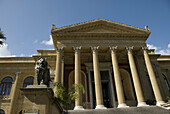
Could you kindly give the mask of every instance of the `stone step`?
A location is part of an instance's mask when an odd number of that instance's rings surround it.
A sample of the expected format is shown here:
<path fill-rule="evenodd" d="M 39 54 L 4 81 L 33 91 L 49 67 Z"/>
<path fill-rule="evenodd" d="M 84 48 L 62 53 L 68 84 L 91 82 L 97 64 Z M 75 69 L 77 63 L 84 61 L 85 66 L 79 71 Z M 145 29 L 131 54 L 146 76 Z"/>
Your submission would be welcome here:
<path fill-rule="evenodd" d="M 104 109 L 100 109 L 94 110 L 96 109 L 81 110 L 68 110 L 68 113 L 64 113 L 67 114 L 170 114 L 170 110 L 165 109 L 160 107 L 154 106 L 150 106 L 146 107 L 137 107 L 121 108 L 112 108 Z"/>

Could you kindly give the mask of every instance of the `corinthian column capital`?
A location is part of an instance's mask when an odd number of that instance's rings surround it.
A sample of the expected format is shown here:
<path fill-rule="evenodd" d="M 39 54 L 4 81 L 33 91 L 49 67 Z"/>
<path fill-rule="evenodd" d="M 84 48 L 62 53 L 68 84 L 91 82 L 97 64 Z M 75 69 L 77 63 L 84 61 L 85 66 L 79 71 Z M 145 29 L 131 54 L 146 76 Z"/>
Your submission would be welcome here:
<path fill-rule="evenodd" d="M 148 51 L 148 47 L 142 47 L 142 51 L 145 53 L 149 52 Z"/>
<path fill-rule="evenodd" d="M 141 48 L 143 49 L 141 50 L 148 50 L 148 47 L 146 46 Z"/>
<path fill-rule="evenodd" d="M 56 51 L 59 52 L 63 52 L 63 47 L 56 47 Z"/>
<path fill-rule="evenodd" d="M 14 80 L 16 80 L 16 76 L 17 77 L 22 73 L 20 72 L 15 72 L 15 75 Z"/>
<path fill-rule="evenodd" d="M 99 46 L 93 46 L 95 47 L 91 47 L 91 49 L 93 53 L 98 52 Z"/>
<path fill-rule="evenodd" d="M 15 72 L 16 76 L 17 76 L 22 73 L 20 72 Z"/>
<path fill-rule="evenodd" d="M 111 53 L 112 52 L 116 52 L 117 50 L 117 46 L 111 46 L 113 47 L 110 46 Z"/>
<path fill-rule="evenodd" d="M 81 46 L 77 47 L 73 47 L 74 51 L 76 52 L 80 52 L 81 50 Z"/>
<path fill-rule="evenodd" d="M 135 46 L 130 46 L 132 47 L 126 47 L 126 49 L 128 53 L 132 53 L 133 47 Z"/>

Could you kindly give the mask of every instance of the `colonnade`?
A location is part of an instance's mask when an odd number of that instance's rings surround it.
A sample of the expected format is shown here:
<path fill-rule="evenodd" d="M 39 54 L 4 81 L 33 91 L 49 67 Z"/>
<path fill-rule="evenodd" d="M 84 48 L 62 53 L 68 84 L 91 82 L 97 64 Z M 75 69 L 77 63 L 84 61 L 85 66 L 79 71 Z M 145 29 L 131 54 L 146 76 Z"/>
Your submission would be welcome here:
<path fill-rule="evenodd" d="M 101 79 L 99 65 L 98 54 L 99 46 L 95 46 L 97 47 L 91 47 L 93 57 L 93 61 L 94 77 L 95 83 L 96 103 L 96 109 L 106 109 L 106 108 L 103 103 L 102 87 L 101 83 Z M 110 47 L 112 64 L 113 65 L 113 69 L 115 82 L 117 95 L 118 101 L 118 108 L 123 108 L 128 107 L 125 101 L 125 100 L 122 83 L 119 69 L 118 62 L 116 54 L 117 48 L 117 46 L 112 46 L 114 47 Z M 138 104 L 137 106 L 139 107 L 142 106 L 148 106 L 145 102 L 141 86 L 137 70 L 134 59 L 133 54 L 133 47 L 127 47 L 126 49 L 127 51 L 128 59 L 131 72 L 136 95 Z M 147 48 L 142 48 L 144 56 L 145 63 L 148 70 L 149 75 L 153 89 L 157 103 L 158 107 L 159 106 L 164 103 L 157 83 L 154 71 L 152 67 L 151 63 L 147 50 Z M 81 82 L 81 63 L 80 59 L 81 47 L 74 47 L 75 59 L 75 84 L 80 84 Z M 56 48 L 57 53 L 56 68 L 56 75 L 54 81 L 55 82 L 61 82 L 62 72 L 62 56 L 63 48 L 59 47 Z M 83 110 L 82 103 L 82 96 L 79 90 L 76 92 L 80 95 L 79 96 L 75 101 L 75 110 Z"/>

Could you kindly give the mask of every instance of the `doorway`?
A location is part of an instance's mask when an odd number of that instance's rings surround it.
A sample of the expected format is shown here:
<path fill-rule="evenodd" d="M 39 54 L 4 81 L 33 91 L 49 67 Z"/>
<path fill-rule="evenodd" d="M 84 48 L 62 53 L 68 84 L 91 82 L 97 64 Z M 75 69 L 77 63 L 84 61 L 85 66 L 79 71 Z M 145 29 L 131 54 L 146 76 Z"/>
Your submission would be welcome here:
<path fill-rule="evenodd" d="M 111 90 L 112 92 L 111 87 L 111 83 L 110 79 L 109 70 L 103 70 L 105 71 L 100 71 L 101 79 L 102 88 L 103 98 L 103 102 L 105 107 L 109 108 L 113 107 L 113 96 Z M 96 98 L 95 87 L 94 76 L 94 72 L 92 71 L 90 71 L 91 82 L 92 88 L 92 100 L 93 108 L 97 107 L 96 106 Z"/>

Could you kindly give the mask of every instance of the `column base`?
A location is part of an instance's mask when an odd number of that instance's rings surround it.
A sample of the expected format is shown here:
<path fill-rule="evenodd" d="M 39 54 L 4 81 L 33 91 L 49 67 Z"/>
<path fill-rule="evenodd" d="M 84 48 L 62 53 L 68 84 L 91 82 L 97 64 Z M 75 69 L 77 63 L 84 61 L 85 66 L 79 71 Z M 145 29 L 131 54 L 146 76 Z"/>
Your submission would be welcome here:
<path fill-rule="evenodd" d="M 119 104 L 117 108 L 129 108 L 129 106 L 128 106 L 124 103 L 120 104 Z"/>
<path fill-rule="evenodd" d="M 138 107 L 139 107 L 150 106 L 145 103 L 147 102 L 139 102 L 137 106 Z"/>
<path fill-rule="evenodd" d="M 160 106 L 164 104 L 167 104 L 163 101 L 158 101 L 156 104 L 156 106 Z"/>
<path fill-rule="evenodd" d="M 75 105 L 74 110 L 84 110 L 83 106 L 76 106 Z"/>
<path fill-rule="evenodd" d="M 103 105 L 97 105 L 95 109 L 108 109 Z"/>

